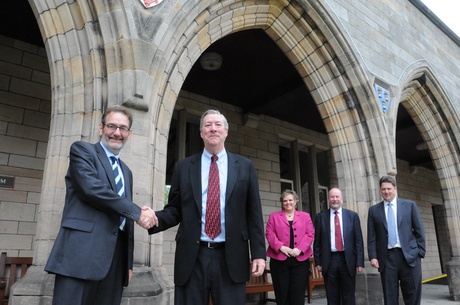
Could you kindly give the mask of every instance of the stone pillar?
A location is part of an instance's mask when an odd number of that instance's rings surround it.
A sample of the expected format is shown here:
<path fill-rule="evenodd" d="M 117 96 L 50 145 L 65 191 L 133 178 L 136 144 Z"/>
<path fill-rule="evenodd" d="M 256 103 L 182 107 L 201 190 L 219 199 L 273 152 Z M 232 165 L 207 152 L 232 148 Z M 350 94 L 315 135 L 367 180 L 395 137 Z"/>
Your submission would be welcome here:
<path fill-rule="evenodd" d="M 460 258 L 458 257 L 453 257 L 447 264 L 446 262 L 447 276 L 449 289 L 450 299 L 453 301 L 459 301 L 460 299 Z"/>
<path fill-rule="evenodd" d="M 67 171 L 69 147 L 76 140 L 83 140 L 94 143 L 98 141 L 97 128 L 101 118 L 101 111 L 95 109 L 91 114 L 84 116 L 80 113 L 74 114 L 67 114 L 63 113 L 54 115 L 47 153 L 35 242 L 34 265 L 30 267 L 24 278 L 15 285 L 10 294 L 10 305 L 15 305 L 51 304 L 54 284 L 54 275 L 48 274 L 43 270 L 60 226 L 62 212 L 65 200 L 65 189 L 64 178 Z M 166 272 L 157 261 L 160 261 L 162 234 L 149 236 L 145 230 L 135 225 L 135 244 L 133 277 L 131 283 L 123 292 L 123 304 L 156 304 L 161 305 L 172 304 L 173 296 L 173 284 L 168 279 Z M 135 122 L 132 138 L 127 143 L 122 152 L 122 158 L 130 166 L 134 176 L 134 202 L 141 206 L 146 205 L 152 205 L 153 198 L 152 179 L 144 179 L 151 176 L 154 167 L 152 153 L 149 149 L 149 117 L 148 113 L 131 109 Z M 75 135 L 67 137 L 62 134 L 66 126 L 79 126 L 74 129 Z M 90 136 L 82 137 L 83 132 L 83 126 L 87 127 L 89 123 Z M 67 103 L 71 105 L 74 100 L 69 92 Z M 156 246 L 151 248 L 151 240 Z"/>
<path fill-rule="evenodd" d="M 153 304 L 173 304 L 173 289 L 167 287 L 171 285 L 167 283 L 167 276 L 162 268 L 138 267 L 134 267 L 133 278 L 129 286 L 124 289 L 122 300 L 122 304 L 150 305 Z M 10 294 L 9 305 L 48 305 L 52 304 L 52 298 L 54 283 L 54 276 L 48 274 L 43 271 L 43 266 L 31 266 L 28 270 L 25 277 L 19 281 L 15 285 Z"/>
<path fill-rule="evenodd" d="M 140 3 L 136 6 L 120 1 L 102 1 L 74 3 L 62 0 L 30 0 L 43 34 L 50 67 L 52 100 L 51 123 L 37 223 L 36 237 L 34 241 L 34 264 L 11 292 L 10 304 L 51 304 L 54 276 L 46 273 L 44 268 L 60 227 L 65 198 L 65 186 L 64 179 L 68 166 L 69 147 L 74 141 L 81 140 L 93 143 L 99 141 L 98 128 L 103 110 L 108 106 L 122 104 L 131 110 L 134 118 L 133 133 L 122 152 L 122 158 L 132 170 L 134 177 L 134 202 L 140 206 L 147 205 L 157 209 L 156 201 L 162 206 L 165 174 L 153 169 L 163 167 L 155 162 L 165 162 L 166 156 L 155 154 L 154 142 L 157 121 L 155 115 L 159 106 L 152 103 L 151 93 L 154 76 L 149 74 L 155 52 L 155 46 L 147 41 L 140 39 L 135 28 L 137 24 L 142 24 L 143 15 L 131 12 L 140 9 L 145 12 Z M 162 234 L 150 236 L 144 230 L 136 226 L 135 238 L 133 279 L 123 295 L 123 304 L 172 304 L 173 285 L 161 266 Z M 164 125 L 171 123 L 167 116 Z"/>
<path fill-rule="evenodd" d="M 362 272 L 357 274 L 356 279 L 356 288 L 355 292 L 356 302 L 357 305 L 365 305 L 369 304 L 376 305 L 384 305 L 381 283 L 380 278 L 380 274 L 372 267 L 367 262 L 366 265 Z"/>

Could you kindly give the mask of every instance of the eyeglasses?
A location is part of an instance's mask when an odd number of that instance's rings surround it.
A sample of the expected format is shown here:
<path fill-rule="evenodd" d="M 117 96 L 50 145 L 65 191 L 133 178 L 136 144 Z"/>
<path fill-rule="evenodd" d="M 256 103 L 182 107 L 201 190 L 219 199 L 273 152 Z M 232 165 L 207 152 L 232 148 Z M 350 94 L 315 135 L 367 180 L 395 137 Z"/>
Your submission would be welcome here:
<path fill-rule="evenodd" d="M 118 126 L 114 124 L 102 124 L 105 126 L 111 131 L 114 132 L 118 129 L 119 129 L 120 133 L 125 134 L 126 134 L 130 131 L 129 127 L 125 126 Z"/>

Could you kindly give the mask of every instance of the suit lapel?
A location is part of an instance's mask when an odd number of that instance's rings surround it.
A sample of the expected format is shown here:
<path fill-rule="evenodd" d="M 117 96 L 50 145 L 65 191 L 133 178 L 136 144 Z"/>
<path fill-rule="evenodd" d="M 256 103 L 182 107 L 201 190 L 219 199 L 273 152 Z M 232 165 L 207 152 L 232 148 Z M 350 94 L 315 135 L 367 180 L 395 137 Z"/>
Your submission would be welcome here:
<path fill-rule="evenodd" d="M 347 211 L 343 208 L 342 209 L 342 229 L 343 235 L 344 237 L 346 233 L 348 228 L 349 223 L 348 219 L 348 215 Z"/>
<path fill-rule="evenodd" d="M 325 229 L 324 227 L 324 232 L 327 232 L 325 236 L 329 244 L 328 247 L 329 250 L 331 248 L 331 244 L 332 242 L 330 237 L 331 223 L 331 217 L 330 212 L 331 214 L 331 210 L 330 208 L 321 213 L 324 213 L 324 223 Z"/>
<path fill-rule="evenodd" d="M 385 209 L 385 205 L 384 201 L 382 201 L 377 205 L 379 205 L 377 211 L 379 215 L 378 214 L 379 219 L 380 219 L 384 220 L 382 221 L 386 230 L 388 231 L 386 218 Z"/>
<path fill-rule="evenodd" d="M 301 221 L 300 216 L 299 210 L 298 212 L 297 209 L 294 213 L 294 215 L 293 224 L 294 224 L 299 221 Z M 289 225 L 289 221 L 287 220 L 288 225 Z M 287 218 L 285 217 L 284 217 L 285 219 Z"/>
<path fill-rule="evenodd" d="M 112 189 L 116 191 L 115 179 L 112 167 L 106 153 L 99 142 L 95 144 L 94 145 L 97 152 L 97 156 L 99 160 L 103 166 L 107 176 Z"/>
<path fill-rule="evenodd" d="M 230 153 L 227 152 L 228 164 L 227 186 L 226 193 L 226 202 L 229 202 L 229 198 L 235 186 L 237 180 L 239 168 L 238 160 L 234 154 Z"/>
<path fill-rule="evenodd" d="M 397 212 L 396 218 L 397 216 L 397 221 L 398 229 L 402 221 L 404 215 L 406 211 L 405 210 L 406 205 L 405 205 L 404 201 L 397 199 Z"/>
<path fill-rule="evenodd" d="M 195 202 L 200 213 L 201 215 L 202 207 L 202 196 L 201 173 L 201 154 L 196 154 L 190 161 L 189 176 L 190 174 L 191 187 L 195 201 Z"/>

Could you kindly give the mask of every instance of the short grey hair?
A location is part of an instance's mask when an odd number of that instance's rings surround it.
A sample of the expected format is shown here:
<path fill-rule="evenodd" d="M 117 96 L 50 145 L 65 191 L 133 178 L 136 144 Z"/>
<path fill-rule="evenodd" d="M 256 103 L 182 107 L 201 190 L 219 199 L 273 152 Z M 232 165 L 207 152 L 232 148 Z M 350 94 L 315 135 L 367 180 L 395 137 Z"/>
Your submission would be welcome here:
<path fill-rule="evenodd" d="M 225 129 L 228 130 L 229 128 L 228 122 L 226 118 L 222 113 L 217 110 L 212 109 L 208 109 L 210 110 L 205 111 L 202 115 L 200 119 L 200 131 L 202 130 L 204 122 L 204 117 L 211 114 L 216 114 L 221 116 L 223 124 Z"/>

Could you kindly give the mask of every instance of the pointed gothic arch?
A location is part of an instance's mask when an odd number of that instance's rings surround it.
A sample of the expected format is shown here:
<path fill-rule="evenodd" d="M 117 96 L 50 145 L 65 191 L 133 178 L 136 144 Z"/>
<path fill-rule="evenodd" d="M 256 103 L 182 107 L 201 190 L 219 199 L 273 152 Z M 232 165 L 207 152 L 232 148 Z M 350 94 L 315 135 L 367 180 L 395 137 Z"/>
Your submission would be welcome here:
<path fill-rule="evenodd" d="M 458 189 L 460 185 L 459 172 L 460 174 L 459 159 L 460 152 L 459 137 L 460 132 L 458 116 L 449 99 L 433 72 L 428 62 L 421 60 L 408 69 L 402 79 L 400 103 L 410 114 L 429 150 L 441 186 L 447 215 L 455 215 L 460 208 Z M 447 220 L 452 248 L 452 257 L 460 257 L 460 248 L 459 239 L 460 225 L 449 216 Z"/>
<path fill-rule="evenodd" d="M 177 97 L 188 73 L 199 56 L 214 42 L 228 34 L 249 29 L 262 29 L 277 44 L 294 66 L 310 91 L 322 117 L 331 141 L 339 174 L 339 184 L 346 187 L 351 202 L 358 202 L 352 198 L 359 198 L 360 202 L 371 202 L 374 198 L 364 198 L 361 194 L 369 194 L 368 190 L 376 188 L 372 177 L 376 168 L 383 174 L 396 169 L 395 160 L 391 158 L 386 143 L 374 142 L 368 146 L 368 139 L 376 139 L 370 136 L 370 130 L 386 133 L 375 125 L 384 125 L 378 104 L 368 81 L 351 46 L 347 43 L 343 32 L 321 3 L 310 4 L 299 0 L 300 6 L 295 3 L 273 2 L 262 3 L 244 2 L 210 5 L 201 12 L 202 7 L 195 7 L 187 14 L 195 16 L 194 21 L 177 28 L 176 32 L 167 34 L 161 41 L 159 47 L 175 55 L 165 59 L 154 60 L 152 70 L 157 69 L 165 72 L 163 81 L 155 87 L 159 90 L 152 93 L 154 104 L 158 103 L 157 129 L 153 141 L 155 149 L 161 149 L 167 141 L 168 126 Z M 157 172 L 161 176 L 155 177 L 155 181 L 164 181 L 164 173 Z M 156 152 L 155 156 L 165 158 L 164 153 Z M 181 37 L 172 44 L 170 37 Z M 355 205 L 354 209 L 363 209 L 362 205 Z M 382 158 L 375 159 L 375 154 Z M 356 173 L 357 168 L 362 171 Z"/>

